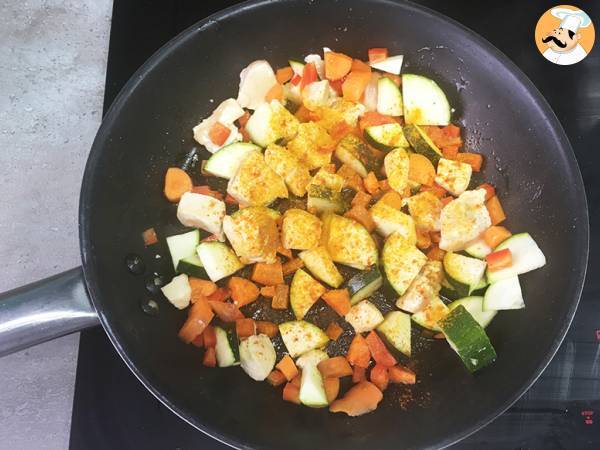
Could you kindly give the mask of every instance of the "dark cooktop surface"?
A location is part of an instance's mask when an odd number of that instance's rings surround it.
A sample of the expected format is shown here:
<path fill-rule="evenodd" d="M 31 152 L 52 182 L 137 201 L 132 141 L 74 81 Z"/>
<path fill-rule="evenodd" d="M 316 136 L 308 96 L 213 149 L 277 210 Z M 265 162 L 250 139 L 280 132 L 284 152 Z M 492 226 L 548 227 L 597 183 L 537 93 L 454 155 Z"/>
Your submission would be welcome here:
<path fill-rule="evenodd" d="M 533 30 L 540 15 L 556 3 L 543 1 L 529 2 L 512 1 L 484 2 L 430 0 L 417 2 L 446 14 L 482 35 L 510 57 L 533 81 L 551 105 L 569 136 L 584 177 L 589 204 L 592 236 L 588 276 L 579 308 L 571 329 L 553 361 L 535 384 L 513 407 L 491 424 L 453 447 L 457 449 L 566 449 L 600 449 L 600 279 L 596 277 L 600 254 L 596 237 L 600 224 L 600 41 L 583 63 L 567 67 L 555 66 L 547 62 L 538 54 L 533 42 Z M 81 336 L 70 445 L 71 450 L 90 449 L 225 449 L 229 448 L 189 426 L 164 407 L 142 386 L 118 356 L 101 328 L 84 331 Z M 210 0 L 115 0 L 114 5 L 105 94 L 105 111 L 130 76 L 155 50 L 188 26 L 216 11 L 239 2 Z M 582 6 L 600 27 L 600 2 L 585 2 Z"/>

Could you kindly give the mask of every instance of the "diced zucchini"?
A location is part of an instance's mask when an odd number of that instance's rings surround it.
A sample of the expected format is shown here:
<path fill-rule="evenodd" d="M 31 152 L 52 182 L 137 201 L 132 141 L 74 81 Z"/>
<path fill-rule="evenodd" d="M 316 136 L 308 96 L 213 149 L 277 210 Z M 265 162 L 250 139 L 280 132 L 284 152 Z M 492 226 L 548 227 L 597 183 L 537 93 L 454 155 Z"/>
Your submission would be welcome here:
<path fill-rule="evenodd" d="M 447 299 L 452 300 L 456 300 L 460 298 L 461 297 L 456 290 L 453 285 L 449 282 L 445 276 L 444 276 L 441 283 L 442 286 L 440 291 L 440 295 Z"/>
<path fill-rule="evenodd" d="M 250 152 L 255 151 L 261 151 L 261 148 L 256 145 L 250 143 L 236 142 L 223 147 L 213 154 L 205 163 L 204 170 L 218 177 L 229 179 L 233 177 L 237 171 L 241 163 Z"/>
<path fill-rule="evenodd" d="M 387 314 L 383 322 L 377 327 L 377 331 L 381 332 L 389 343 L 395 347 L 400 352 L 409 357 L 411 356 L 411 319 L 409 315 L 399 311 L 392 311 Z"/>
<path fill-rule="evenodd" d="M 276 361 L 276 352 L 270 338 L 263 334 L 250 336 L 239 344 L 239 351 L 241 368 L 253 379 L 257 381 L 261 381 L 265 379 L 273 369 Z"/>
<path fill-rule="evenodd" d="M 317 278 L 332 287 L 337 288 L 343 283 L 343 278 L 334 263 L 326 248 L 322 246 L 318 246 L 309 250 L 305 250 L 297 255 L 303 262 L 307 269 Z"/>
<path fill-rule="evenodd" d="M 362 270 L 375 264 L 378 259 L 378 249 L 372 237 L 364 226 L 349 218 L 333 214 L 327 214 L 322 218 L 323 224 L 321 239 L 322 243 L 327 249 L 333 261 L 342 264 Z"/>
<path fill-rule="evenodd" d="M 395 116 L 403 116 L 403 104 L 400 89 L 390 78 L 385 77 L 381 77 L 377 83 L 378 94 L 377 99 L 377 112 L 384 115 Z"/>
<path fill-rule="evenodd" d="M 437 323 L 448 314 L 449 310 L 445 303 L 438 297 L 433 297 L 426 308 L 412 315 L 411 318 L 417 324 L 427 329 L 434 331 L 441 331 Z"/>
<path fill-rule="evenodd" d="M 177 267 L 177 272 L 190 276 L 204 279 L 208 277 L 207 273 L 203 267 L 201 262 L 196 253 L 192 256 L 179 260 Z"/>
<path fill-rule="evenodd" d="M 448 305 L 449 310 L 451 311 L 460 305 L 464 306 L 466 310 L 470 313 L 477 322 L 484 328 L 489 324 L 496 315 L 498 311 L 492 310 L 488 311 L 483 309 L 484 302 L 484 298 L 479 296 L 470 296 L 454 301 Z"/>
<path fill-rule="evenodd" d="M 230 247 L 225 244 L 220 242 L 213 241 L 211 242 L 203 242 L 198 245 L 197 250 L 198 256 L 210 279 L 215 282 L 232 274 L 241 269 L 243 265 Z"/>
<path fill-rule="evenodd" d="M 366 128 L 364 132 L 365 138 L 370 145 L 382 151 L 387 152 L 399 147 L 404 148 L 408 148 L 409 144 L 404 135 L 404 133 L 401 125 L 397 123 L 388 123 L 390 124 L 377 125 Z"/>
<path fill-rule="evenodd" d="M 414 151 L 425 156 L 435 165 L 438 163 L 439 159 L 444 157 L 441 150 L 437 147 L 423 129 L 417 125 L 406 125 L 403 130 L 406 139 Z"/>
<path fill-rule="evenodd" d="M 364 299 L 369 297 L 381 287 L 383 283 L 383 278 L 379 269 L 376 264 L 367 270 L 360 272 L 355 275 L 348 281 L 347 285 L 352 305 L 353 305 Z"/>
<path fill-rule="evenodd" d="M 510 249 L 512 256 L 512 265 L 507 268 L 494 271 L 488 271 L 487 276 L 489 282 L 493 284 L 500 280 L 526 273 L 544 266 L 546 262 L 545 256 L 531 236 L 527 233 L 520 233 L 510 237 L 496 247 L 495 251 L 506 249 Z"/>
<path fill-rule="evenodd" d="M 513 277 L 502 279 L 489 286 L 485 293 L 483 304 L 483 310 L 488 311 L 519 309 L 525 308 L 525 306 L 518 276 L 513 276 Z"/>
<path fill-rule="evenodd" d="M 282 178 L 290 191 L 296 196 L 303 197 L 306 193 L 306 188 L 312 179 L 308 168 L 298 157 L 295 153 L 284 147 L 275 144 L 271 144 L 266 148 L 264 156 L 266 164 Z"/>
<path fill-rule="evenodd" d="M 478 259 L 465 256 L 452 252 L 448 252 L 444 257 L 443 264 L 447 279 L 454 287 L 461 296 L 468 296 L 477 288 L 485 273 L 486 266 L 486 262 Z"/>
<path fill-rule="evenodd" d="M 484 239 L 481 237 L 474 241 L 468 246 L 465 248 L 465 252 L 471 256 L 476 258 L 483 259 L 493 251 L 486 243 Z"/>
<path fill-rule="evenodd" d="M 408 187 L 409 163 L 409 157 L 407 152 L 405 149 L 398 147 L 389 152 L 384 159 L 384 165 L 389 185 L 393 189 L 402 195 L 404 195 Z"/>
<path fill-rule="evenodd" d="M 336 173 L 332 173 L 322 167 L 314 176 L 311 181 L 311 184 L 315 185 L 324 186 L 329 188 L 335 192 L 341 192 L 345 186 L 346 182 L 344 178 Z"/>
<path fill-rule="evenodd" d="M 226 330 L 216 325 L 214 328 L 216 336 L 216 344 L 215 348 L 217 363 L 219 367 L 229 367 L 240 363 L 239 345 L 237 336 L 234 329 L 230 329 Z"/>
<path fill-rule="evenodd" d="M 485 191 L 481 189 L 471 191 L 467 191 L 460 195 L 458 199 L 453 200 L 444 207 L 441 213 L 440 219 L 441 239 L 439 245 L 441 249 L 448 251 L 458 251 L 463 249 L 474 240 L 480 237 L 483 232 L 491 225 L 490 217 L 487 209 L 485 205 Z"/>
<path fill-rule="evenodd" d="M 293 115 L 277 100 L 273 100 L 269 103 L 263 103 L 259 105 L 251 116 L 246 124 L 246 130 L 254 143 L 262 147 L 265 147 L 280 140 L 288 141 L 294 137 L 298 131 L 299 125 L 298 119 Z"/>
<path fill-rule="evenodd" d="M 442 187 L 452 194 L 458 196 L 467 190 L 469 185 L 472 173 L 472 167 L 468 164 L 458 161 L 441 158 L 438 163 L 435 181 L 438 185 Z"/>
<path fill-rule="evenodd" d="M 356 333 L 368 332 L 379 326 L 385 319 L 377 307 L 367 300 L 363 300 L 353 306 L 347 314 L 346 313 L 345 320 L 351 325 L 352 325 Z"/>
<path fill-rule="evenodd" d="M 198 229 L 181 234 L 167 237 L 166 240 L 173 263 L 174 269 L 176 269 L 180 260 L 184 258 L 190 257 L 196 254 L 196 249 L 200 242 L 200 233 Z"/>
<path fill-rule="evenodd" d="M 404 115 L 406 124 L 429 125 L 433 125 L 444 126 L 450 124 L 451 109 L 448 101 L 444 93 L 435 81 L 419 75 L 409 74 L 404 74 L 402 77 L 402 89 L 404 105 Z"/>
<path fill-rule="evenodd" d="M 307 208 L 313 209 L 321 213 L 341 213 L 346 210 L 346 206 L 342 198 L 341 194 L 328 187 L 320 185 L 309 184 L 307 188 L 308 197 L 307 198 Z"/>
<path fill-rule="evenodd" d="M 320 407 L 324 407 L 328 405 L 327 397 L 322 376 L 317 366 L 320 362 L 328 358 L 327 354 L 320 350 L 312 350 L 303 355 L 296 361 L 296 365 L 302 370 L 299 398 L 301 403 L 307 406 L 316 408 Z"/>
<path fill-rule="evenodd" d="M 289 64 L 293 71 L 295 75 L 302 76 L 305 64 L 297 60 L 289 59 Z"/>
<path fill-rule="evenodd" d="M 305 250 L 313 248 L 319 245 L 321 234 L 322 225 L 320 219 L 314 215 L 301 209 L 291 208 L 284 212 L 281 230 L 281 242 L 284 248 L 289 249 Z"/>
<path fill-rule="evenodd" d="M 299 356 L 311 350 L 324 347 L 328 343 L 329 339 L 325 333 L 317 326 L 303 320 L 284 322 L 279 325 L 280 334 L 288 352 L 292 358 Z"/>
<path fill-rule="evenodd" d="M 443 279 L 443 274 L 442 263 L 438 261 L 427 261 L 421 271 L 410 285 L 406 292 L 395 302 L 398 308 L 411 313 L 415 313 L 425 308 L 433 298 L 438 296 L 441 288 L 441 283 Z"/>
<path fill-rule="evenodd" d="M 459 305 L 450 312 L 444 319 L 439 322 L 440 327 L 452 349 L 458 354 L 465 365 L 470 372 L 474 372 L 492 363 L 496 358 L 496 353 L 489 339 L 484 330 L 463 305 Z"/>
<path fill-rule="evenodd" d="M 427 257 L 420 251 L 416 248 L 414 244 L 406 240 L 403 236 L 396 232 L 389 236 L 384 245 L 382 253 L 382 260 L 386 276 L 389 282 L 399 295 L 403 295 L 427 261 Z"/>
<path fill-rule="evenodd" d="M 162 287 L 161 290 L 165 297 L 178 309 L 185 309 L 190 303 L 192 291 L 189 282 L 187 274 L 181 274 L 172 278 L 171 282 Z"/>
<path fill-rule="evenodd" d="M 351 134 L 347 134 L 336 146 L 335 155 L 341 162 L 348 165 L 356 172 L 363 177 L 367 176 L 368 172 L 377 170 L 379 165 L 377 160 L 374 155 L 364 143 L 357 137 Z"/>
<path fill-rule="evenodd" d="M 396 55 L 387 58 L 381 61 L 370 63 L 370 66 L 374 69 L 393 74 L 398 75 L 400 74 L 401 69 L 403 61 L 403 55 Z"/>
<path fill-rule="evenodd" d="M 292 280 L 290 290 L 290 304 L 295 315 L 298 320 L 303 319 L 306 314 L 316 301 L 320 298 L 322 294 L 326 292 L 326 288 L 319 283 L 302 269 L 298 269 L 295 273 Z"/>
<path fill-rule="evenodd" d="M 371 216 L 376 226 L 376 231 L 386 238 L 393 233 L 398 232 L 408 240 L 414 244 L 416 244 L 416 233 L 415 224 L 412 217 L 393 207 L 380 200 L 370 209 Z"/>

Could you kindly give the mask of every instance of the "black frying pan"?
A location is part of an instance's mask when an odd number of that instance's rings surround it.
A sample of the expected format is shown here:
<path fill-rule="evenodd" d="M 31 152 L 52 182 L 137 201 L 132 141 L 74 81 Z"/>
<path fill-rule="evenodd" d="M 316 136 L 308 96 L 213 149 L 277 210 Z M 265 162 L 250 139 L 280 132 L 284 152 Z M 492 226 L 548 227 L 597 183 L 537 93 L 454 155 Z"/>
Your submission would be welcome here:
<path fill-rule="evenodd" d="M 240 448 L 342 449 L 443 447 L 459 440 L 494 419 L 523 394 L 548 364 L 566 333 L 577 306 L 585 274 L 588 250 L 588 216 L 583 184 L 567 137 L 549 106 L 522 72 L 494 47 L 459 24 L 420 6 L 381 0 L 311 1 L 251 2 L 223 11 L 193 26 L 158 51 L 129 81 L 104 119 L 93 146 L 83 180 L 80 209 L 80 234 L 85 284 L 97 315 L 120 355 L 151 392 L 183 419 L 218 439 Z M 154 317 L 143 312 L 139 303 L 150 296 L 145 283 L 154 271 L 170 278 L 173 272 L 165 245 L 145 250 L 139 233 L 154 225 L 162 237 L 183 230 L 175 218 L 175 207 L 162 198 L 164 169 L 175 164 L 195 147 L 190 129 L 213 110 L 215 103 L 236 93 L 239 71 L 252 60 L 264 58 L 279 67 L 289 58 L 321 50 L 323 44 L 352 55 L 364 55 L 370 46 L 385 46 L 405 56 L 405 72 L 424 73 L 439 81 L 456 109 L 454 120 L 465 126 L 467 147 L 486 155 L 484 177 L 496 184 L 508 216 L 510 230 L 531 232 L 547 256 L 547 267 L 522 277 L 527 309 L 499 314 L 487 329 L 499 356 L 496 364 L 472 376 L 443 342 L 419 341 L 414 359 L 419 382 L 415 387 L 390 387 L 377 412 L 353 419 L 282 402 L 280 391 L 264 383 L 255 383 L 239 369 L 203 369 L 199 349 L 183 345 L 175 336 L 186 315 L 159 299 L 160 313 Z M 5 294 L 0 300 L 0 355 L 93 324 L 97 319 L 86 298 L 79 268 L 51 279 Z M 140 254 L 146 267 L 143 275 L 135 276 L 123 263 L 127 254 Z M 202 182 L 196 169 L 196 183 Z"/>

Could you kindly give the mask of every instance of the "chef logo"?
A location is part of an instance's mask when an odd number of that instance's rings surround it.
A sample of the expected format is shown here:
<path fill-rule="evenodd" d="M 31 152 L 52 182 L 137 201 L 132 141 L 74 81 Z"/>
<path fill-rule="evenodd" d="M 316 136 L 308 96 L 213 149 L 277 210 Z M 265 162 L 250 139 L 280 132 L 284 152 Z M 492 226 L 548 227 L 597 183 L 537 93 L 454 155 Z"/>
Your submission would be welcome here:
<path fill-rule="evenodd" d="M 566 5 L 561 5 L 547 10 L 538 21 L 535 31 L 535 41 L 538 49 L 547 60 L 557 65 L 571 65 L 583 60 L 592 49 L 595 37 L 595 31 L 590 17 L 582 10 L 574 6 Z"/>

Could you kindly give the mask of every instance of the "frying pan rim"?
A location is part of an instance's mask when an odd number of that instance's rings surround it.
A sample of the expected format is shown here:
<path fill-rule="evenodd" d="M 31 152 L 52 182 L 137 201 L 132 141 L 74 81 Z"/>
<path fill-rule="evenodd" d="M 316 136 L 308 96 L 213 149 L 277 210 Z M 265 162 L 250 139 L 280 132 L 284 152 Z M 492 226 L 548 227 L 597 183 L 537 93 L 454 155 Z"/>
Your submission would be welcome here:
<path fill-rule="evenodd" d="M 215 22 L 243 12 L 270 4 L 272 0 L 250 0 L 219 11 L 191 25 L 161 47 L 136 70 L 115 98 L 104 117 L 89 154 L 82 181 L 79 206 L 79 234 L 84 276 L 90 298 L 98 314 L 101 323 L 111 342 L 129 369 L 151 393 L 169 409 L 187 423 L 213 438 L 229 446 L 244 449 L 257 448 L 247 446 L 235 436 L 218 432 L 210 427 L 192 420 L 189 413 L 172 403 L 170 399 L 152 384 L 129 357 L 117 338 L 101 301 L 97 300 L 101 295 L 96 276 L 96 266 L 91 254 L 90 224 L 88 220 L 88 202 L 93 190 L 95 169 L 100 159 L 101 151 L 109 131 L 119 115 L 119 111 L 127 101 L 129 96 L 151 71 L 181 42 L 191 37 L 194 31 L 199 31 Z M 589 250 L 589 216 L 586 194 L 581 173 L 570 142 L 560 122 L 544 97 L 520 68 L 501 51 L 486 39 L 454 19 L 427 7 L 405 0 L 400 4 L 409 10 L 449 24 L 455 27 L 507 69 L 537 103 L 565 154 L 567 166 L 575 176 L 575 189 L 580 191 L 577 219 L 583 222 L 584 229 L 576 235 L 576 245 L 582 251 L 577 262 L 581 268 L 575 284 L 576 288 L 563 324 L 546 354 L 523 386 L 492 412 L 469 426 L 448 436 L 438 444 L 442 448 L 449 446 L 471 435 L 497 418 L 518 400 L 536 381 L 556 354 L 571 324 L 580 300 L 586 275 Z M 399 6 L 398 2 L 387 0 L 361 0 L 367 3 L 378 3 Z M 283 0 L 292 3 L 298 0 Z"/>

